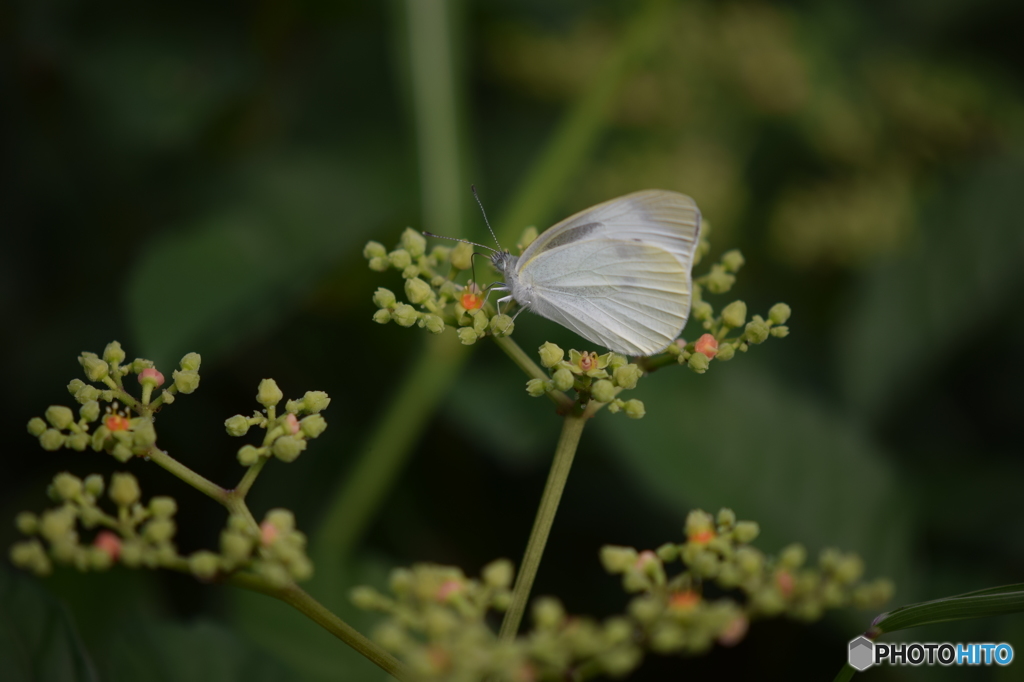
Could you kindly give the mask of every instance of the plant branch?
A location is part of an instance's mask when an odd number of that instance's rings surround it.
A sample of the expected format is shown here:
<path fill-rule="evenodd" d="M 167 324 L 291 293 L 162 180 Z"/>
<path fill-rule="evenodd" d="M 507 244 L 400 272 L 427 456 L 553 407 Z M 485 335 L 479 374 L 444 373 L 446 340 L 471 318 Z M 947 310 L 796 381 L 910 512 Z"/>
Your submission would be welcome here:
<path fill-rule="evenodd" d="M 527 602 L 572 464 L 583 429 L 588 417 L 584 412 L 566 415 L 556 451 L 523 559 L 514 585 L 511 603 L 505 614 L 498 637 L 504 640 L 514 640 L 524 614 Z"/>
<path fill-rule="evenodd" d="M 148 458 L 181 480 L 223 505 L 228 506 L 229 495 L 228 491 L 197 473 L 155 446 L 152 446 L 146 454 Z"/>
<path fill-rule="evenodd" d="M 404 665 L 389 653 L 350 626 L 295 584 L 280 588 L 271 586 L 258 577 L 244 574 L 237 574 L 228 578 L 231 584 L 276 598 L 290 605 L 360 653 L 393 677 L 399 680 L 409 680 L 410 676 Z"/>
<path fill-rule="evenodd" d="M 511 337 L 500 337 L 494 336 L 494 341 L 524 372 L 529 377 L 544 380 L 550 379 L 548 374 L 531 359 Z M 560 412 L 564 413 L 572 409 L 574 402 L 565 392 L 555 389 L 547 392 L 547 396 L 558 406 Z"/>

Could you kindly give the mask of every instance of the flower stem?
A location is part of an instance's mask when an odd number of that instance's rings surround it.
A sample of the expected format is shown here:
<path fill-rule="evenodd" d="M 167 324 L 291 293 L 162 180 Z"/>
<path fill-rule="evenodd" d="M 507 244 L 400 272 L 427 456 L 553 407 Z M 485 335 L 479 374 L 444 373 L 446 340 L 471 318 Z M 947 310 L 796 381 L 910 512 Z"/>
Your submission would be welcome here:
<path fill-rule="evenodd" d="M 180 479 L 224 506 L 228 506 L 229 495 L 228 491 L 192 470 L 155 446 L 150 448 L 146 455 L 151 460 Z"/>
<path fill-rule="evenodd" d="M 494 341 L 529 377 L 544 380 L 549 378 L 546 372 L 533 361 L 511 337 L 499 337 L 495 336 Z M 548 397 L 558 406 L 560 412 L 566 413 L 572 408 L 574 401 L 562 391 L 552 390 L 547 393 Z"/>
<path fill-rule="evenodd" d="M 265 456 L 260 458 L 257 462 L 249 467 L 238 484 L 230 494 L 241 499 L 245 498 L 255 481 L 260 472 L 270 458 Z"/>
<path fill-rule="evenodd" d="M 238 574 L 228 579 L 232 584 L 276 598 L 290 605 L 367 658 L 397 680 L 409 680 L 410 676 L 405 666 L 389 653 L 350 626 L 306 592 L 294 584 L 281 588 L 271 586 L 257 576 Z"/>
<path fill-rule="evenodd" d="M 516 636 L 555 516 L 584 426 L 588 418 L 584 412 L 575 412 L 566 416 L 556 451 L 523 559 L 513 590 L 511 603 L 504 616 L 499 635 L 502 640 L 512 640 Z"/>

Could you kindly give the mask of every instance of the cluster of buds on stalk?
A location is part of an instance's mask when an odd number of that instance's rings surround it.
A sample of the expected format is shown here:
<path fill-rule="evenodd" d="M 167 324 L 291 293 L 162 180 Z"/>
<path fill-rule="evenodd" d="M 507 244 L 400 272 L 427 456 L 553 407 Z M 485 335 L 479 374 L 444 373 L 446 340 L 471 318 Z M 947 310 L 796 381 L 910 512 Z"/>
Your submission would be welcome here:
<path fill-rule="evenodd" d="M 686 542 L 667 543 L 654 550 L 638 551 L 632 547 L 606 546 L 601 551 L 602 563 L 610 573 L 622 575 L 623 589 L 636 595 L 627 609 L 640 628 L 640 636 L 650 649 L 661 653 L 701 653 L 717 642 L 728 647 L 743 639 L 751 620 L 785 615 L 803 621 L 818 620 L 826 609 L 843 607 L 876 608 L 888 601 L 893 593 L 892 583 L 884 578 L 868 583 L 860 581 L 865 567 L 859 556 L 828 548 L 821 553 L 817 567 L 806 567 L 807 553 L 801 544 L 791 544 L 773 558 L 748 545 L 760 534 L 757 523 L 738 520 L 731 509 L 721 509 L 716 518 L 701 510 L 690 512 L 685 525 Z M 679 561 L 685 569 L 670 578 L 665 567 Z M 706 596 L 710 586 L 717 597 Z"/>
<path fill-rule="evenodd" d="M 541 365 L 548 370 L 549 377 L 545 379 L 535 378 L 527 382 L 526 390 L 531 396 L 538 397 L 553 391 L 575 390 L 578 401 L 585 402 L 591 400 L 607 404 L 607 409 L 611 412 L 623 411 L 629 418 L 640 419 L 645 415 L 644 404 L 638 399 L 624 400 L 617 397 L 622 391 L 635 388 L 644 371 L 636 363 L 631 363 L 625 356 L 611 352 L 601 355 L 591 351 L 570 350 L 568 360 L 563 350 L 555 344 L 546 342 L 538 349 Z"/>
<path fill-rule="evenodd" d="M 249 417 L 239 414 L 225 420 L 225 427 L 228 434 L 237 437 L 245 436 L 253 426 L 266 430 L 262 442 L 259 446 L 248 444 L 241 447 L 237 453 L 237 460 L 244 466 L 253 466 L 264 461 L 272 456 L 284 462 L 292 462 L 306 449 L 308 440 L 317 438 L 328 427 L 320 412 L 329 406 L 330 399 L 326 393 L 321 391 L 309 391 L 300 399 L 286 401 L 282 415 L 277 415 L 277 407 L 284 398 L 283 393 L 273 379 L 264 379 L 260 383 L 256 399 L 265 408 L 261 411 L 257 410 Z"/>
<path fill-rule="evenodd" d="M 171 496 L 154 496 L 145 504 L 137 479 L 130 473 L 113 473 L 108 484 L 100 474 L 91 474 L 83 479 L 63 471 L 54 477 L 47 494 L 59 505 L 38 514 L 26 511 L 17 515 L 15 523 L 20 532 L 29 538 L 11 546 L 10 557 L 13 564 L 42 576 L 51 573 L 54 563 L 70 565 L 81 571 L 103 571 L 118 563 L 129 568 L 165 568 L 190 573 L 205 581 L 222 579 L 240 571 L 256 574 L 273 585 L 282 586 L 294 580 L 303 580 L 312 576 L 312 565 L 305 553 L 305 537 L 294 528 L 294 517 L 286 510 L 271 510 L 258 528 L 247 518 L 233 514 L 221 534 L 219 552 L 201 550 L 186 556 L 180 554 L 175 544 L 177 503 Z M 109 511 L 102 506 L 104 492 L 115 510 Z"/>
<path fill-rule="evenodd" d="M 380 242 L 370 241 L 362 251 L 371 269 L 381 272 L 393 269 L 400 272 L 404 280 L 405 301 L 400 301 L 395 293 L 385 288 L 378 288 L 373 297 L 377 310 L 372 319 L 381 324 L 392 322 L 404 327 L 418 326 L 439 335 L 449 326 L 454 328 L 461 343 L 469 346 L 489 335 L 501 337 L 511 334 L 514 328 L 511 316 L 497 313 L 478 285 L 471 280 L 463 284 L 454 281 L 464 272 L 473 268 L 473 247 L 462 241 L 453 247 L 436 246 L 427 253 L 426 238 L 408 227 L 402 235 L 398 246 L 389 252 Z M 520 251 L 536 238 L 535 227 L 525 231 L 518 247 Z"/>

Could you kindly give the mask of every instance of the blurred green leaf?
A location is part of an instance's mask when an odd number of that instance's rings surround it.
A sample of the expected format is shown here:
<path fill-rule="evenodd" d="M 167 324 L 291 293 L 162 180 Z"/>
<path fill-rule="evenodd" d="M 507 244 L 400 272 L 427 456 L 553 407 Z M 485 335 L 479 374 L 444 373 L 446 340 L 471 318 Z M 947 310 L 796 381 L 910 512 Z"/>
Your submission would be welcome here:
<path fill-rule="evenodd" d="M 991 317 L 998 318 L 1013 303 L 1024 272 L 1019 266 L 1024 252 L 1024 232 L 1020 225 L 1019 193 L 1024 181 L 1024 157 L 993 157 L 964 175 L 962 180 L 938 197 L 923 211 L 921 236 L 912 249 L 901 257 L 887 260 L 866 275 L 859 294 L 839 326 L 840 373 L 846 398 L 862 413 L 873 416 L 883 414 L 918 384 L 936 362 L 957 352 L 956 345 L 969 340 L 973 329 Z M 975 356 L 979 350 L 974 342 L 967 352 Z"/>
<path fill-rule="evenodd" d="M 23 575 L 11 573 L 0 566 L 0 678 L 6 682 L 93 682 L 99 679 L 76 630 L 65 608 L 51 596 L 33 579 Z"/>
<path fill-rule="evenodd" d="M 201 350 L 204 358 L 225 353 L 247 337 L 255 336 L 273 326 L 337 259 L 362 246 L 368 234 L 391 209 L 381 195 L 382 183 L 374 183 L 372 172 L 357 172 L 324 158 L 300 157 L 270 160 L 251 169 L 241 181 L 240 200 L 190 226 L 171 231 L 154 240 L 139 258 L 126 286 L 129 321 L 144 354 L 167 367 L 187 352 Z"/>
<path fill-rule="evenodd" d="M 207 621 L 200 621 L 187 626 L 165 622 L 139 621 L 127 625 L 111 642 L 104 666 L 104 678 L 110 682 L 282 682 L 296 679 L 294 674 L 259 648 L 245 641 L 221 625 Z"/>
<path fill-rule="evenodd" d="M 634 393 L 646 403 L 646 415 L 639 423 L 616 415 L 601 415 L 597 422 L 612 441 L 622 466 L 636 477 L 646 491 L 682 517 L 695 506 L 715 513 L 721 507 L 732 507 L 740 518 L 758 521 L 762 529 L 762 545 L 770 551 L 797 540 L 813 548 L 833 546 L 863 554 L 873 575 L 887 575 L 897 580 L 907 567 L 909 510 L 892 471 L 875 445 L 858 429 L 824 408 L 816 398 L 782 387 L 779 380 L 763 374 L 741 356 L 728 365 L 714 366 L 707 375 L 699 376 L 670 367 L 645 378 Z"/>
<path fill-rule="evenodd" d="M 882 634 L 930 624 L 987 617 L 1024 611 L 1024 583 L 989 588 L 963 594 L 900 607 L 884 614 L 875 619 L 874 625 Z"/>

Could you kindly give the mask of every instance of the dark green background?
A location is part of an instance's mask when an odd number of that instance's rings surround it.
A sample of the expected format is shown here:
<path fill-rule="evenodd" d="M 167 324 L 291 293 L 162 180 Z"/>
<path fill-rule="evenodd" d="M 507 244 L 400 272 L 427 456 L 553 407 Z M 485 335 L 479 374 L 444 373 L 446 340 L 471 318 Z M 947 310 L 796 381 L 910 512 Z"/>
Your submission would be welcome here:
<path fill-rule="evenodd" d="M 213 480 L 229 486 L 241 474 L 222 420 L 252 410 L 258 380 L 272 375 L 290 397 L 314 388 L 330 392 L 329 431 L 292 465 L 271 462 L 253 492 L 254 513 L 286 505 L 310 532 L 426 340 L 424 332 L 371 323 L 376 286 L 401 287 L 396 273 L 370 273 L 359 251 L 371 237 L 392 246 L 406 225 L 485 240 L 467 185 L 474 181 L 493 216 L 507 215 L 545 162 L 566 170 L 511 234 L 632 190 L 655 186 L 693 194 L 713 228 L 713 255 L 739 247 L 749 260 L 733 293 L 761 313 L 781 299 L 793 306 L 792 334 L 699 376 L 678 368 L 657 373 L 636 389 L 649 414 L 640 423 L 602 413 L 585 434 L 535 589 L 560 596 L 572 612 L 605 616 L 623 608 L 625 597 L 596 560 L 604 542 L 650 547 L 678 538 L 687 509 L 728 507 L 762 524 L 765 550 L 800 539 L 813 553 L 832 545 L 863 554 L 870 576 L 892 576 L 898 605 L 1019 580 L 1024 564 L 1021 498 L 1024 252 L 1020 197 L 1024 182 L 1024 6 L 1014 0 L 670 4 L 614 90 L 611 107 L 582 122 L 595 131 L 581 154 L 566 145 L 566 117 L 599 86 L 640 5 L 623 2 L 457 2 L 449 6 L 459 172 L 454 224 L 433 224 L 425 217 L 405 3 L 285 1 L 148 3 L 17 0 L 0 9 L 1 318 L 4 472 L 0 479 L 0 519 L 44 507 L 46 482 L 56 472 L 136 472 L 146 494 L 172 494 L 181 502 L 179 545 L 186 552 L 215 545 L 223 511 L 142 460 L 123 467 L 94 453 L 42 452 L 23 428 L 29 418 L 70 399 L 63 387 L 80 372 L 74 357 L 118 338 L 131 356 L 153 357 L 167 374 L 185 351 L 203 354 L 202 387 L 164 412 L 158 424 L 162 447 Z M 381 679 L 376 670 L 278 604 L 172 574 L 123 571 L 84 576 L 64 569 L 38 582 L 5 566 L 0 574 L 0 678 L 19 680 L 104 680 Z M 559 425 L 549 403 L 526 397 L 522 374 L 484 342 L 447 393 L 336 587 L 381 580 L 388 567 L 426 560 L 459 565 L 472 574 L 494 557 L 520 558 Z M 851 612 L 809 627 L 778 621 L 756 624 L 743 644 L 696 660 L 651 657 L 632 679 L 778 674 L 789 679 L 831 679 L 845 658 L 845 645 L 875 614 Z M 1008 641 L 1024 654 L 1024 618 L 1007 617 L 908 632 L 917 641 Z M 1007 669 L 887 669 L 875 678 L 1015 679 L 1019 661 Z M 516 339 L 530 351 L 545 340 L 587 348 L 553 323 L 526 314 L 517 320 Z M 17 533 L 4 521 L 0 543 L 8 547 Z"/>

